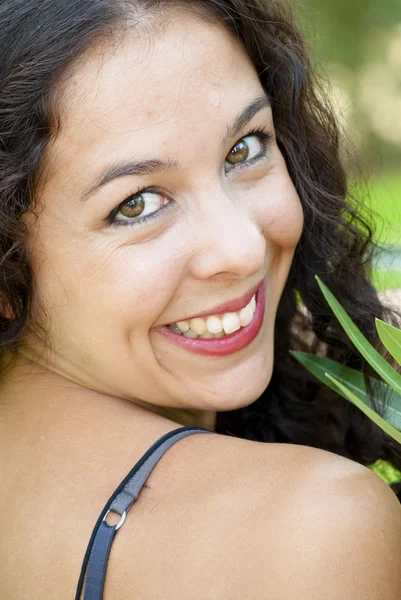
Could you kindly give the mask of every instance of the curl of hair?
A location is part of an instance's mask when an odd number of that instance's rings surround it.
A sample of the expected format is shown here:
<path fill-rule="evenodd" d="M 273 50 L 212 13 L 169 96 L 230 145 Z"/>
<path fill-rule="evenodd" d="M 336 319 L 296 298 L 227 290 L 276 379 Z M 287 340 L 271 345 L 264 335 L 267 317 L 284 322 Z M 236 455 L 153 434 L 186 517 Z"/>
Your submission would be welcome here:
<path fill-rule="evenodd" d="M 401 315 L 381 302 L 371 282 L 374 245 L 374 227 L 363 203 L 351 194 L 340 155 L 340 132 L 322 81 L 311 64 L 303 37 L 295 23 L 292 12 L 285 0 L 198 0 L 182 2 L 165 0 L 3 0 L 0 5 L 0 280 L 0 354 L 6 350 L 15 350 L 31 315 L 34 281 L 26 247 L 27 230 L 21 219 L 23 214 L 34 211 L 35 191 L 44 152 L 56 130 L 57 118 L 52 95 L 59 80 L 68 70 L 72 59 L 80 56 L 97 37 L 105 36 L 152 11 L 173 5 L 182 5 L 206 18 L 220 21 L 242 41 L 272 103 L 277 139 L 304 210 L 304 227 L 278 308 L 275 325 L 273 374 L 267 389 L 252 405 L 237 410 L 217 413 L 217 433 L 261 441 L 299 444 L 325 449 L 368 466 L 379 459 L 389 460 L 401 471 L 401 447 L 355 407 L 315 379 L 289 353 L 290 349 L 324 355 L 363 372 L 375 410 L 383 415 L 370 389 L 369 378 L 377 375 L 356 350 L 344 332 L 322 295 L 315 279 L 316 273 L 331 290 L 372 345 L 395 367 L 394 361 L 381 347 L 375 325 L 375 316 L 396 326 Z M 401 501 L 401 483 L 391 487 Z M 302 298 L 303 308 L 297 303 L 297 293 Z"/>

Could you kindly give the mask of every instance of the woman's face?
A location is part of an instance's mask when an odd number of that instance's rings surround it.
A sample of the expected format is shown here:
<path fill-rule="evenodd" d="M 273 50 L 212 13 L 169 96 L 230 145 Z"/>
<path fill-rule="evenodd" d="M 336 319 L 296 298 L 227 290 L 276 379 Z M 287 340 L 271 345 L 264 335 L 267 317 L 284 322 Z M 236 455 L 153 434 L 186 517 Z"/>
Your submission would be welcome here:
<path fill-rule="evenodd" d="M 272 113 L 256 73 L 241 44 L 222 28 L 178 9 L 165 26 L 131 31 L 113 45 L 97 44 L 75 64 L 60 93 L 61 129 L 46 156 L 46 177 L 41 191 L 39 220 L 31 224 L 29 245 L 36 282 L 36 296 L 46 313 L 35 307 L 35 322 L 50 327 L 49 335 L 53 351 L 47 358 L 50 370 L 69 380 L 111 396 L 159 406 L 210 411 L 230 410 L 253 403 L 267 387 L 272 372 L 275 313 L 303 226 L 302 208 L 275 140 Z M 266 284 L 265 317 L 258 334 L 248 346 L 225 356 L 204 356 L 180 347 L 154 329 L 159 326 L 179 322 L 242 296 L 264 279 Z M 34 326 L 27 337 L 32 352 L 41 348 L 40 330 Z M 152 214 L 157 218 L 136 224 L 141 216 Z M 255 130 L 274 136 L 266 141 Z M 108 224 L 109 214 L 114 214 L 114 223 Z M 141 195 L 131 197 L 146 188 L 152 188 Z"/>

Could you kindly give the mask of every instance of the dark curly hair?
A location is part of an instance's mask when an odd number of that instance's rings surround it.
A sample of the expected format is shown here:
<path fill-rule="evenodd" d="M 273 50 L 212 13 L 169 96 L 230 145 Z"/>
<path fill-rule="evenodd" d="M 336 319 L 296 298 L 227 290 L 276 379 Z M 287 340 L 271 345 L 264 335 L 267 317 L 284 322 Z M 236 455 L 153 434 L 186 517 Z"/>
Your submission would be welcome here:
<path fill-rule="evenodd" d="M 43 155 L 59 124 L 54 91 L 73 60 L 80 56 L 97 37 L 110 35 L 115 29 L 130 26 L 149 11 L 162 10 L 169 5 L 181 5 L 205 18 L 222 22 L 242 40 L 272 105 L 278 143 L 303 206 L 304 227 L 278 308 L 275 326 L 274 366 L 271 380 L 263 395 L 248 407 L 217 414 L 216 432 L 260 441 L 299 444 L 328 450 L 368 466 L 380 458 L 391 461 L 401 471 L 401 447 L 356 408 L 316 380 L 288 353 L 291 349 L 321 354 L 362 371 L 369 387 L 368 377 L 376 375 L 350 342 L 321 294 L 315 279 L 315 273 L 326 283 L 370 342 L 391 362 L 390 357 L 380 345 L 374 321 L 375 316 L 395 325 L 401 315 L 382 304 L 371 282 L 373 254 L 375 250 L 373 222 L 363 203 L 350 193 L 340 154 L 339 128 L 322 80 L 311 63 L 303 37 L 295 24 L 291 7 L 283 0 L 67 0 L 1 0 L 0 10 L 0 304 L 3 308 L 0 318 L 0 357 L 6 350 L 15 351 L 31 315 L 34 281 L 26 246 L 27 229 L 21 217 L 26 213 L 34 214 L 35 193 L 42 174 Z M 401 483 L 391 486 L 401 501 Z M 372 405 L 380 412 L 371 393 Z"/>

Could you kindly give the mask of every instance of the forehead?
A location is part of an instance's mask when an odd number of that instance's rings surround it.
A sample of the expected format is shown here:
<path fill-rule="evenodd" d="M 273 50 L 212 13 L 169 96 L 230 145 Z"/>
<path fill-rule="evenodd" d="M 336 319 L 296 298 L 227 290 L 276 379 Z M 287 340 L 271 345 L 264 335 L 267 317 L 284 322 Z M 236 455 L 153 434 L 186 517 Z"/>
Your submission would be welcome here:
<path fill-rule="evenodd" d="M 130 124 L 138 128 L 156 124 L 158 119 L 163 120 L 183 110 L 188 117 L 197 117 L 190 111 L 199 98 L 208 99 L 214 109 L 219 108 L 222 95 L 227 103 L 227 94 L 241 95 L 249 84 L 249 77 L 257 78 L 249 59 L 238 40 L 219 24 L 212 24 L 191 13 L 177 10 L 168 20 L 164 27 L 148 25 L 127 31 L 122 39 L 118 38 L 113 42 L 96 44 L 82 58 L 67 81 L 61 100 L 62 111 L 61 124 L 67 126 L 94 122 L 101 128 L 103 121 L 116 132 L 124 132 L 127 124 L 125 119 L 130 118 Z"/>
<path fill-rule="evenodd" d="M 162 149 L 163 142 L 183 132 L 183 127 L 195 137 L 204 131 L 205 123 L 210 127 L 235 118 L 238 111 L 262 89 L 252 64 L 240 42 L 220 24 L 210 23 L 198 16 L 182 10 L 175 10 L 163 27 L 150 23 L 126 31 L 123 36 L 96 44 L 79 59 L 63 85 L 58 98 L 61 128 L 52 148 L 54 155 L 62 158 L 64 167 L 84 150 L 94 162 L 99 162 L 105 151 L 110 155 L 122 155 L 125 143 L 141 142 L 142 155 L 157 142 Z"/>

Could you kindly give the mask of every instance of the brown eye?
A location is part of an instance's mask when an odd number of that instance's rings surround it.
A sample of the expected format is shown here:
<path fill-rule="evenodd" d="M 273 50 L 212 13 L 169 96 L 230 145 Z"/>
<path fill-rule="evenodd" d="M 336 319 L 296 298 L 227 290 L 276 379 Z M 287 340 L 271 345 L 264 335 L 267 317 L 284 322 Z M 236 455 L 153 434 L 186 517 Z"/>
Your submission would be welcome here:
<path fill-rule="evenodd" d="M 143 198 L 140 195 L 138 198 L 134 198 L 128 201 L 120 208 L 119 213 L 125 217 L 131 218 L 140 216 L 140 215 L 144 209 L 145 203 Z"/>
<path fill-rule="evenodd" d="M 160 192 L 147 189 L 130 196 L 121 204 L 116 211 L 112 221 L 120 223 L 129 221 L 133 223 L 138 222 L 145 219 L 149 219 L 160 212 L 161 208 L 170 201 L 165 195 Z"/>
<path fill-rule="evenodd" d="M 245 136 L 234 145 L 226 157 L 226 162 L 232 167 L 239 164 L 249 162 L 253 162 L 253 159 L 257 159 L 266 153 L 267 145 L 266 141 L 270 137 L 262 132 L 257 135 L 255 134 Z"/>
<path fill-rule="evenodd" d="M 246 161 L 249 155 L 249 146 L 243 141 L 241 141 L 232 148 L 227 157 L 227 161 L 231 164 L 237 164 Z"/>

